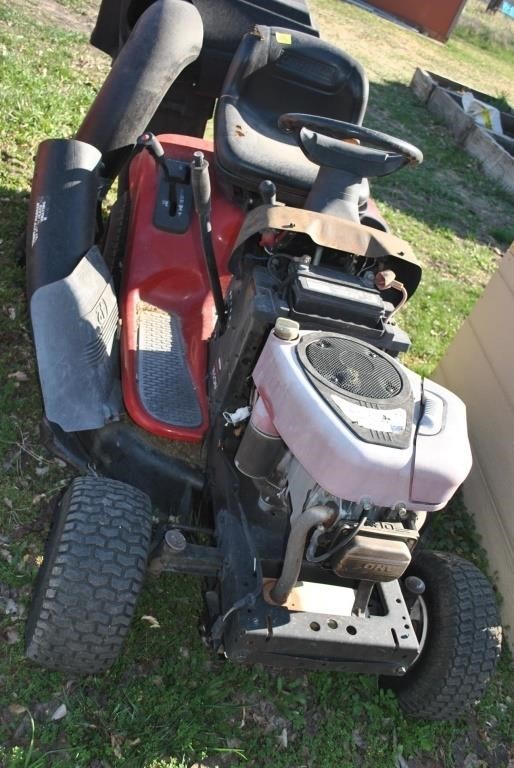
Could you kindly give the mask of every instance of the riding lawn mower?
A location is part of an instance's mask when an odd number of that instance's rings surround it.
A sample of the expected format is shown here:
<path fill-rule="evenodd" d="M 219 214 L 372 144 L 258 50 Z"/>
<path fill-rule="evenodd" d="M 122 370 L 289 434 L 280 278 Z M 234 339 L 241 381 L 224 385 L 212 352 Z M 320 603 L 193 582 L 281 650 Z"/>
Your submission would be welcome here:
<path fill-rule="evenodd" d="M 109 668 L 120 652 L 145 574 L 176 573 L 200 576 L 203 588 L 202 638 L 212 651 L 236 663 L 373 674 L 396 692 L 404 712 L 415 717 L 446 720 L 459 716 L 483 693 L 498 658 L 501 634 L 494 592 L 478 568 L 457 556 L 418 547 L 425 526 L 448 502 L 472 466 L 464 403 L 447 389 L 409 370 L 399 360 L 411 343 L 396 318 L 421 281 L 421 267 L 409 245 L 391 233 L 371 197 L 368 181 L 423 162 L 420 150 L 407 142 L 363 126 L 369 87 L 363 68 L 347 54 L 320 39 L 304 2 L 133 1 L 103 4 L 93 39 L 113 55 L 113 66 L 74 139 L 43 140 L 37 155 L 27 230 L 27 290 L 44 410 L 41 433 L 48 448 L 81 472 L 58 501 L 27 622 L 26 655 L 42 665 L 71 674 L 97 674 Z M 213 141 L 202 138 L 215 103 Z"/>

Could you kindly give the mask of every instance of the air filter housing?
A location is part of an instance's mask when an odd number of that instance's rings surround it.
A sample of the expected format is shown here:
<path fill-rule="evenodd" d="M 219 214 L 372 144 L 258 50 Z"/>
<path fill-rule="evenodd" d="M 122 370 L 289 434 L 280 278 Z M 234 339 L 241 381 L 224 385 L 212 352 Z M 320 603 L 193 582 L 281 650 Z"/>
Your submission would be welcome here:
<path fill-rule="evenodd" d="M 404 371 L 391 357 L 368 344 L 348 337 L 321 332 L 306 334 L 296 348 L 300 363 L 311 383 L 331 408 L 335 410 L 353 432 L 367 442 L 401 448 L 408 447 L 412 424 L 413 396 L 408 377 Z"/>

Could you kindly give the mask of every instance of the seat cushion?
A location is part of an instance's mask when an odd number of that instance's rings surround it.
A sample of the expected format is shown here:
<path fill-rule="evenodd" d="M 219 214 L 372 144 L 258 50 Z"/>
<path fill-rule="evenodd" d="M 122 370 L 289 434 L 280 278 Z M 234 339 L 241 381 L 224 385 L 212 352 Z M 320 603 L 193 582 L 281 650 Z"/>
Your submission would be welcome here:
<path fill-rule="evenodd" d="M 249 109 L 239 110 L 235 104 L 227 104 L 219 118 L 217 140 L 216 171 L 226 183 L 257 194 L 259 185 L 263 179 L 272 179 L 277 188 L 277 197 L 282 202 L 295 205 L 302 205 L 318 173 L 318 166 L 308 160 L 299 147 L 295 137 L 282 131 L 276 126 L 274 130 L 253 111 Z M 362 211 L 366 206 L 370 193 L 368 179 L 362 179 L 359 201 L 359 207 Z M 256 165 L 256 159 L 259 155 L 266 158 L 266 168 Z M 228 163 L 224 166 L 221 165 L 220 156 Z M 220 152 L 220 143 L 224 148 Z"/>
<path fill-rule="evenodd" d="M 234 185 L 249 191 L 256 192 L 260 183 L 264 178 L 273 180 L 277 187 L 278 197 L 282 202 L 298 202 L 305 198 L 317 175 L 318 167 L 306 158 L 293 135 L 284 133 L 278 127 L 269 125 L 254 111 L 246 107 L 240 109 L 238 104 L 227 103 L 219 115 L 216 136 L 216 166 L 225 179 L 229 179 Z"/>

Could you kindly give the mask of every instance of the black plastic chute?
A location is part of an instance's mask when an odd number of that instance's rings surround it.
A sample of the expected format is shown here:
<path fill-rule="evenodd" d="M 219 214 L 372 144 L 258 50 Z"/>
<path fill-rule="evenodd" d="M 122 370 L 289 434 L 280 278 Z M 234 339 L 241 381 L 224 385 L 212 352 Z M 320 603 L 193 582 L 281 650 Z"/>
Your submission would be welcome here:
<path fill-rule="evenodd" d="M 194 6 L 181 0 L 157 0 L 139 18 L 126 43 L 115 60 L 111 70 L 77 133 L 77 139 L 87 142 L 100 150 L 104 164 L 104 175 L 109 178 L 115 178 L 128 157 L 138 137 L 146 128 L 169 88 L 183 70 L 200 55 L 203 39 L 203 25 L 200 15 Z"/>
<path fill-rule="evenodd" d="M 31 193 L 26 236 L 27 280 L 27 292 L 29 299 L 37 289 L 67 277 L 94 243 L 96 223 L 96 207 L 98 192 L 101 155 L 98 149 L 83 142 L 72 139 L 49 139 L 39 144 Z"/>

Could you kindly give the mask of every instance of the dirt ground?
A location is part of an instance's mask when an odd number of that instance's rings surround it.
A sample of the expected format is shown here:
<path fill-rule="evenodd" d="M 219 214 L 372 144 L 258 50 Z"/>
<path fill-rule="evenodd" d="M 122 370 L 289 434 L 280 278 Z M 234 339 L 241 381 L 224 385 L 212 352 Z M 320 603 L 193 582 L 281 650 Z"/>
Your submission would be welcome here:
<path fill-rule="evenodd" d="M 349 6 L 351 22 L 341 26 L 337 13 L 322 0 L 311 0 L 310 4 L 316 24 L 319 28 L 322 37 L 335 43 L 345 49 L 363 63 L 372 82 L 394 81 L 409 83 L 416 66 L 435 71 L 466 83 L 472 62 L 461 56 L 459 42 L 454 40 L 447 46 L 414 31 L 388 21 L 388 36 L 383 36 L 384 20 L 371 14 L 363 16 L 361 11 Z M 99 2 L 94 0 L 84 3 L 84 9 L 79 12 L 54 0 L 12 0 L 25 8 L 32 6 L 38 17 L 89 36 L 95 23 Z M 481 52 L 477 49 L 472 86 L 491 91 L 491 73 L 489 67 L 481 65 Z M 509 72 L 498 69 L 494 75 L 494 90 L 514 102 L 514 84 Z M 363 18 L 366 22 L 365 35 L 362 34 Z"/>
<path fill-rule="evenodd" d="M 94 2 L 84 3 L 84 10 L 79 12 L 63 5 L 56 0 L 12 0 L 12 4 L 20 6 L 25 12 L 33 10 L 34 15 L 46 23 L 52 23 L 62 27 L 68 30 L 72 30 L 89 36 L 94 26 L 96 18 L 99 2 Z"/>
<path fill-rule="evenodd" d="M 346 4 L 345 9 L 346 22 L 343 26 L 337 11 L 323 0 L 310 0 L 310 5 L 322 37 L 342 47 L 363 64 L 370 80 L 375 82 L 394 81 L 409 84 L 416 66 L 436 72 L 488 92 L 493 88 L 497 95 L 503 95 L 514 104 L 514 86 L 509 69 L 498 65 L 492 77 L 486 53 L 477 48 L 473 50 L 473 61 L 468 49 L 455 37 L 446 45 L 433 40 L 413 30 L 408 29 Z M 384 24 L 387 24 L 387 35 L 384 35 Z M 473 82 L 469 82 L 471 69 Z"/>

